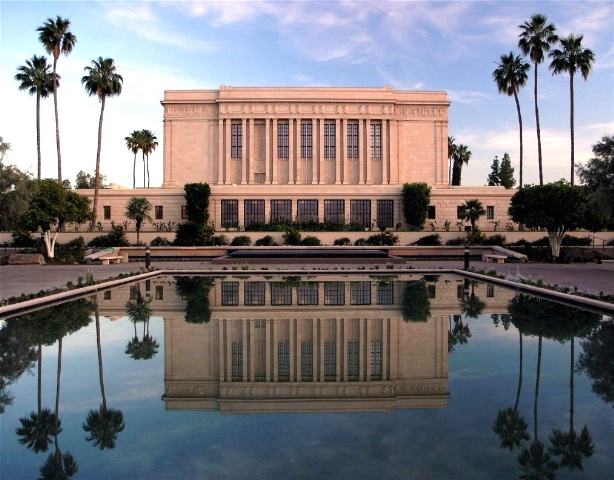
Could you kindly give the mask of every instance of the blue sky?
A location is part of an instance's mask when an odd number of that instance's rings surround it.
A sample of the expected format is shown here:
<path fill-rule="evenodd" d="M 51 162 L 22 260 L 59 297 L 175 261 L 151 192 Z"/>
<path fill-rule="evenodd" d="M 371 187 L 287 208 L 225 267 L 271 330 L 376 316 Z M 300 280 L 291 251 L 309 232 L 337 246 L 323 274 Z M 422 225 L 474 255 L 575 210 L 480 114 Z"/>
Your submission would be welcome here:
<path fill-rule="evenodd" d="M 160 147 L 150 158 L 151 186 L 158 186 L 162 183 L 163 111 L 160 103 L 167 89 L 216 89 L 221 85 L 244 86 L 342 86 L 376 87 L 390 85 L 399 90 L 446 90 L 451 101 L 449 132 L 460 143 L 466 144 L 474 155 L 463 171 L 463 185 L 484 185 L 494 156 L 509 152 L 518 177 L 518 123 L 513 98 L 498 93 L 491 75 L 501 54 L 517 51 L 518 27 L 534 13 L 544 13 L 562 36 L 583 34 L 585 45 L 593 50 L 597 59 L 588 82 L 576 78 L 576 162 L 584 162 L 592 156 L 591 147 L 605 135 L 614 133 L 614 2 L 446 1 L 364 1 L 350 2 L 302 1 L 240 2 L 0 1 L 1 28 L 0 75 L 0 135 L 13 146 L 5 160 L 36 174 L 35 98 L 19 91 L 13 77 L 29 57 L 45 54 L 36 31 L 49 16 L 70 18 L 77 43 L 72 53 L 58 61 L 58 72 L 62 77 L 58 100 L 64 177 L 73 181 L 79 169 L 94 174 L 100 105 L 95 97 L 88 97 L 80 82 L 85 67 L 100 56 L 113 58 L 124 81 L 122 96 L 108 99 L 104 117 L 101 170 L 111 182 L 131 187 L 133 155 L 125 148 L 124 136 L 146 127 L 159 137 Z M 569 177 L 569 76 L 551 76 L 546 63 L 539 65 L 539 100 L 545 182 Z M 532 72 L 529 82 L 520 94 L 525 136 L 525 184 L 538 182 Z M 58 176 L 52 97 L 42 103 L 43 177 Z"/>

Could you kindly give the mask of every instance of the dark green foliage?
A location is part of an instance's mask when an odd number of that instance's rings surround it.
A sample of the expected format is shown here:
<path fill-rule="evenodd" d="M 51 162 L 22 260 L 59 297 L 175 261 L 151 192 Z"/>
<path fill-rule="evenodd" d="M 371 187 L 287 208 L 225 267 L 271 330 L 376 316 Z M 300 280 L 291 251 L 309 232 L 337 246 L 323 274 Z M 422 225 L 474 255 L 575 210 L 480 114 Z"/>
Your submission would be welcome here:
<path fill-rule="evenodd" d="M 159 236 L 156 236 L 150 243 L 151 246 L 170 246 L 171 242 L 167 239 L 163 237 Z"/>
<path fill-rule="evenodd" d="M 28 208 L 30 198 L 36 188 L 36 181 L 31 177 L 30 173 L 20 171 L 17 167 L 10 165 L 2 165 L 0 162 L 0 204 L 2 207 L 0 210 L 0 231 L 14 231 L 18 229 L 20 219 L 22 215 Z"/>
<path fill-rule="evenodd" d="M 351 243 L 350 239 L 347 237 L 343 237 L 341 238 L 335 239 L 333 245 L 336 246 L 349 246 Z"/>
<path fill-rule="evenodd" d="M 246 235 L 240 235 L 233 238 L 230 244 L 230 246 L 251 246 L 252 242 L 251 237 L 250 237 Z"/>
<path fill-rule="evenodd" d="M 582 352 L 579 357 L 576 365 L 579 370 L 584 372 L 593 381 L 592 385 L 592 389 L 604 402 L 609 403 L 614 407 L 614 320 L 611 318 L 602 322 L 599 327 L 587 335 L 585 340 L 581 342 Z"/>
<path fill-rule="evenodd" d="M 603 136 L 601 141 L 593 146 L 592 149 L 595 156 L 584 165 L 578 165 L 576 168 L 578 176 L 582 183 L 586 185 L 589 205 L 593 211 L 604 219 L 608 229 L 614 229 L 614 135 Z"/>
<path fill-rule="evenodd" d="M 392 246 L 398 244 L 399 240 L 398 236 L 392 232 L 386 231 L 378 234 L 373 235 L 369 237 L 365 240 L 365 245 L 374 246 Z"/>
<path fill-rule="evenodd" d="M 224 235 L 223 234 L 219 235 L 216 235 L 211 237 L 211 241 L 212 245 L 219 246 L 225 246 L 229 244 L 228 238 Z"/>
<path fill-rule="evenodd" d="M 496 186 L 500 185 L 500 177 L 499 179 L 500 166 L 498 156 L 495 157 L 491 166 L 491 171 L 487 178 L 488 186 Z"/>
<path fill-rule="evenodd" d="M 211 235 L 208 229 L 203 224 L 188 220 L 188 221 L 178 224 L 176 228 L 176 236 L 173 245 L 180 246 L 202 246 L 210 244 Z"/>
<path fill-rule="evenodd" d="M 189 323 L 198 324 L 208 323 L 211 318 L 211 312 L 209 298 L 209 294 L 210 290 L 213 285 L 213 280 L 209 277 L 204 277 L 196 276 L 194 277 L 174 277 L 176 284 L 176 292 L 180 297 L 185 298 L 186 302 L 185 314 L 185 321 Z"/>
<path fill-rule="evenodd" d="M 116 247 L 129 246 L 129 243 L 125 235 L 125 231 L 123 226 L 115 226 L 111 232 L 106 235 L 98 236 L 92 239 L 88 244 L 89 247 L 97 247 L 101 248 Z"/>
<path fill-rule="evenodd" d="M 284 245 L 295 246 L 300 245 L 301 239 L 301 234 L 299 230 L 295 228 L 291 228 L 286 231 L 283 236 L 284 240 Z"/>
<path fill-rule="evenodd" d="M 208 207 L 209 205 L 209 199 L 211 192 L 209 185 L 205 183 L 189 183 L 184 186 L 186 205 L 187 220 L 204 225 L 208 221 L 209 217 Z"/>
<path fill-rule="evenodd" d="M 506 153 L 505 153 L 501 163 L 499 174 L 500 185 L 508 189 L 513 188 L 517 181 L 514 178 L 514 169 L 511 164 L 510 156 Z"/>
<path fill-rule="evenodd" d="M 257 240 L 254 243 L 255 246 L 278 246 L 279 244 L 271 235 L 267 235 Z"/>
<path fill-rule="evenodd" d="M 307 236 L 303 238 L 302 239 L 300 244 L 303 246 L 321 246 L 322 244 L 321 240 L 318 238 L 314 236 Z"/>
<path fill-rule="evenodd" d="M 447 246 L 458 246 L 463 245 L 466 243 L 466 239 L 462 237 L 458 237 L 456 238 L 450 239 L 444 244 Z"/>
<path fill-rule="evenodd" d="M 28 248 L 35 247 L 40 245 L 40 241 L 37 239 L 35 239 L 29 231 L 18 230 L 12 233 L 12 241 L 13 245 L 17 248 Z"/>
<path fill-rule="evenodd" d="M 94 176 L 81 170 L 77 175 L 75 179 L 75 189 L 94 189 L 95 187 Z M 99 174 L 99 188 L 106 188 L 106 176 Z"/>
<path fill-rule="evenodd" d="M 403 185 L 402 196 L 402 207 L 407 225 L 419 229 L 423 229 L 428 215 L 428 208 L 430 200 L 431 187 L 425 183 L 407 183 Z"/>
<path fill-rule="evenodd" d="M 485 238 L 482 242 L 482 245 L 492 245 L 501 246 L 505 245 L 506 241 L 506 237 L 503 235 L 499 234 L 495 234 Z"/>
<path fill-rule="evenodd" d="M 366 240 L 365 238 L 358 238 L 354 243 L 355 246 L 365 246 L 367 245 Z"/>
<path fill-rule="evenodd" d="M 430 302 L 426 282 L 422 280 L 410 281 L 404 282 L 404 287 L 401 300 L 401 305 L 403 320 L 411 322 L 427 322 L 431 315 L 430 310 Z"/>
<path fill-rule="evenodd" d="M 433 234 L 425 236 L 424 236 L 420 238 L 415 242 L 411 245 L 424 246 L 437 246 L 442 245 L 441 238 L 439 234 Z"/>

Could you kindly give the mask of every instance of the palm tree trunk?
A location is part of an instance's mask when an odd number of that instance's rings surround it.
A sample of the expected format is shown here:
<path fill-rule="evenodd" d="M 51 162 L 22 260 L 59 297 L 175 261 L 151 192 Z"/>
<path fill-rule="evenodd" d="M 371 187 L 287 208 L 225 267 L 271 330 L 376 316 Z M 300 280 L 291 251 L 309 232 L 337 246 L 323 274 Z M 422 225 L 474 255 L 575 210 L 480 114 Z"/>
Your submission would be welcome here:
<path fill-rule="evenodd" d="M 523 186 L 523 134 L 522 119 L 519 101 L 517 93 L 514 90 L 514 98 L 516 103 L 518 116 L 519 126 L 519 134 L 520 150 L 519 155 L 520 153 L 519 166 L 519 188 L 521 189 Z"/>
<path fill-rule="evenodd" d="M 98 135 L 98 140 L 96 162 L 94 185 L 94 190 L 93 215 L 92 220 L 90 226 L 90 232 L 93 232 L 96 223 L 96 219 L 98 202 L 99 185 L 100 165 L 101 141 L 104 110 L 106 97 L 103 95 L 101 98 L 101 111 L 99 120 Z"/>
<path fill-rule="evenodd" d="M 133 171 L 133 189 L 135 189 L 135 181 L 136 183 L 135 177 L 136 159 L 136 153 L 134 154 Z"/>
<path fill-rule="evenodd" d="M 538 81 L 537 70 L 538 64 L 534 61 L 534 101 L 535 105 L 536 127 L 537 134 L 538 154 L 538 163 L 540 186 L 544 185 L 543 184 L 543 175 L 542 160 L 541 137 L 539 115 L 537 95 L 538 89 Z"/>
<path fill-rule="evenodd" d="M 144 188 L 146 184 L 145 175 L 146 174 L 145 167 L 146 167 L 145 160 L 145 155 L 144 150 L 142 154 L 143 164 L 143 186 Z"/>
<path fill-rule="evenodd" d="M 518 408 L 522 384 L 523 360 L 523 346 L 522 333 L 519 329 L 519 370 L 518 385 L 516 398 L 514 406 L 514 413 L 516 413 Z"/>
<path fill-rule="evenodd" d="M 37 406 L 39 418 L 42 410 L 42 344 L 39 343 L 38 348 L 38 400 Z"/>
<path fill-rule="evenodd" d="M 538 417 L 538 400 L 539 388 L 540 372 L 541 364 L 542 342 L 542 337 L 540 334 L 538 342 L 538 356 L 537 363 L 536 380 L 534 400 L 534 442 L 538 442 L 538 429 L 537 425 Z"/>
<path fill-rule="evenodd" d="M 99 377 L 101 392 L 103 409 L 105 412 L 107 408 L 106 403 L 106 398 L 104 386 L 103 368 L 102 357 L 101 341 L 100 330 L 100 324 L 98 304 L 96 299 L 94 299 L 95 318 L 96 322 L 96 329 L 97 349 L 98 357 Z"/>
<path fill-rule="evenodd" d="M 573 422 L 574 424 L 574 359 L 575 355 L 574 336 L 572 336 L 571 341 L 570 364 L 570 421 L 569 432 L 574 431 Z"/>
<path fill-rule="evenodd" d="M 58 356 L 57 365 L 56 388 L 55 411 L 55 448 L 58 449 L 58 443 L 57 439 L 59 426 L 59 404 L 60 394 L 61 378 L 61 374 L 62 344 L 62 338 L 59 338 L 58 343 Z"/>
<path fill-rule="evenodd" d="M 53 74 L 53 84 L 54 104 L 55 114 L 56 136 L 56 141 L 58 164 L 58 182 L 61 186 L 62 182 L 61 161 L 61 150 L 60 145 L 59 124 L 58 105 L 57 96 L 57 76 L 56 72 L 57 62 L 57 58 L 54 53 Z"/>
<path fill-rule="evenodd" d="M 147 172 L 147 188 L 151 187 L 150 186 L 150 177 L 148 165 L 148 159 L 149 155 L 147 154 L 146 158 Z"/>
<path fill-rule="evenodd" d="M 40 135 L 40 103 L 41 97 L 40 92 L 37 91 L 36 114 L 36 121 L 37 143 L 37 155 L 38 159 L 37 180 L 41 180 L 41 158 Z"/>
<path fill-rule="evenodd" d="M 574 161 L 575 163 L 574 152 L 575 141 L 574 130 L 574 85 L 573 80 L 574 76 L 573 71 L 570 71 L 570 128 L 571 150 L 571 164 L 570 181 L 571 185 L 574 185 Z"/>

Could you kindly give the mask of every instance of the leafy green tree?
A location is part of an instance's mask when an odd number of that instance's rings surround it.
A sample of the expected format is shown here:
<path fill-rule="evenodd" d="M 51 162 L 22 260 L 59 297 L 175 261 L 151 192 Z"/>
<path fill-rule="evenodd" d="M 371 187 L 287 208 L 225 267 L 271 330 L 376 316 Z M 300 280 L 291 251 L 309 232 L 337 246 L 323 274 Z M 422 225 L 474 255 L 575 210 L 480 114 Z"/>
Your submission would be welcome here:
<path fill-rule="evenodd" d="M 98 139 L 96 159 L 95 178 L 100 178 L 100 160 L 102 133 L 104 110 L 107 97 L 118 96 L 122 93 L 123 77 L 116 73 L 116 67 L 113 59 L 99 57 L 98 60 L 92 60 L 91 65 L 84 68 L 88 75 L 82 77 L 81 82 L 84 86 L 87 94 L 90 96 L 95 96 L 99 99 L 101 106 L 98 129 Z M 94 231 L 97 213 L 99 185 L 97 181 L 94 188 L 93 217 L 90 226 L 90 231 Z"/>
<path fill-rule="evenodd" d="M 38 164 L 37 177 L 39 181 L 41 178 L 41 159 L 40 136 L 40 105 L 41 99 L 47 98 L 54 90 L 53 81 L 53 74 L 48 70 L 52 67 L 47 64 L 47 59 L 42 56 L 38 56 L 34 55 L 31 59 L 26 60 L 26 64 L 18 67 L 18 73 L 14 76 L 15 80 L 19 82 L 19 90 L 27 91 L 29 95 L 36 95 L 36 125 Z M 60 76 L 56 74 L 56 81 L 59 81 Z"/>
<path fill-rule="evenodd" d="M 69 19 L 65 19 L 57 15 L 55 19 L 48 18 L 42 26 L 36 29 L 39 34 L 39 39 L 48 54 L 52 55 L 54 59 L 52 73 L 53 78 L 52 81 L 54 101 L 55 120 L 56 130 L 56 141 L 58 161 L 58 183 L 62 185 L 61 160 L 61 156 L 58 109 L 57 92 L 59 85 L 57 71 L 57 64 L 60 54 L 69 55 L 72 51 L 77 41 L 77 37 L 69 30 L 71 23 Z"/>
<path fill-rule="evenodd" d="M 32 194 L 28 210 L 23 215 L 20 224 L 32 232 L 39 228 L 43 231 L 48 258 L 53 258 L 57 232 L 67 223 L 84 223 L 90 219 L 92 214 L 89 209 L 90 199 L 68 190 L 51 179 L 45 179 L 37 182 L 36 191 Z M 51 229 L 54 225 L 58 227 L 53 238 L 51 238 Z"/>
<path fill-rule="evenodd" d="M 500 185 L 507 189 L 513 188 L 516 182 L 514 175 L 514 168 L 512 167 L 510 158 L 507 152 L 503 156 L 499 172 L 499 177 Z"/>
<path fill-rule="evenodd" d="M 0 210 L 0 231 L 14 231 L 18 229 L 21 216 L 27 211 L 31 196 L 36 189 L 36 183 L 29 172 L 23 172 L 13 165 L 4 165 L 0 164 L 0 203 L 2 207 Z"/>
<path fill-rule="evenodd" d="M 406 222 L 410 229 L 423 229 L 428 215 L 428 208 L 430 200 L 431 187 L 425 183 L 404 183 L 402 191 L 402 206 Z"/>
<path fill-rule="evenodd" d="M 94 176 L 81 170 L 77 175 L 75 179 L 75 189 L 94 189 L 95 185 Z M 106 175 L 99 175 L 99 188 L 106 188 Z"/>
<path fill-rule="evenodd" d="M 541 14 L 533 14 L 530 19 L 519 26 L 521 33 L 519 37 L 518 45 L 523 55 L 528 56 L 534 64 L 534 97 L 538 153 L 538 160 L 540 185 L 543 185 L 542 150 L 541 147 L 541 136 L 538 103 L 538 65 L 544 61 L 545 55 L 558 40 L 556 33 L 556 26 L 548 21 L 546 16 Z"/>
<path fill-rule="evenodd" d="M 209 213 L 208 209 L 209 205 L 209 198 L 211 194 L 211 190 L 209 185 L 205 183 L 189 183 L 184 186 L 186 205 L 186 210 L 187 220 L 205 225 L 209 219 Z"/>
<path fill-rule="evenodd" d="M 593 146 L 592 149 L 595 156 L 584 165 L 581 164 L 577 166 L 577 173 L 580 180 L 586 187 L 588 191 L 588 201 L 590 206 L 590 210 L 595 212 L 600 216 L 604 218 L 607 225 L 611 230 L 614 226 L 614 135 L 602 136 L 602 140 Z"/>
<path fill-rule="evenodd" d="M 519 171 L 519 185 L 521 189 L 523 185 L 523 137 L 522 118 L 518 96 L 519 90 L 525 85 L 528 78 L 527 72 L 530 68 L 530 64 L 524 61 L 524 58 L 519 55 L 515 55 L 512 50 L 508 55 L 501 55 L 497 68 L 493 72 L 493 78 L 497 86 L 499 93 L 504 93 L 509 96 L 513 96 L 516 104 L 519 126 L 520 156 Z"/>
<path fill-rule="evenodd" d="M 2 136 L 0 136 L 0 167 L 4 166 L 3 165 L 4 158 L 8 151 L 10 151 L 11 147 L 11 143 L 4 142 L 4 140 Z"/>
<path fill-rule="evenodd" d="M 131 197 L 126 208 L 126 217 L 135 221 L 137 237 L 137 244 L 140 244 L 140 233 L 143 222 L 146 221 L 152 222 L 152 218 L 149 212 L 151 211 L 152 207 L 151 203 L 144 197 Z"/>
<path fill-rule="evenodd" d="M 500 166 L 498 156 L 495 156 L 491 165 L 491 171 L 487 178 L 488 186 L 500 186 Z"/>
<path fill-rule="evenodd" d="M 508 212 L 509 216 L 514 222 L 523 223 L 530 228 L 546 228 L 548 235 L 553 257 L 558 257 L 562 240 L 568 230 L 585 227 L 587 220 L 587 202 L 585 193 L 582 187 L 572 185 L 562 180 L 557 182 L 536 186 L 528 186 L 516 192 L 512 198 Z"/>
<path fill-rule="evenodd" d="M 476 223 L 486 212 L 482 203 L 477 199 L 466 200 L 461 206 L 460 212 L 461 219 L 471 222 L 471 229 L 472 233 L 476 231 Z"/>
<path fill-rule="evenodd" d="M 403 320 L 409 322 L 427 322 L 431 315 L 430 308 L 430 301 L 427 286 L 424 280 L 405 281 L 401 301 L 401 305 Z"/>
<path fill-rule="evenodd" d="M 133 189 L 137 188 L 136 187 L 136 179 L 135 175 L 136 165 L 136 157 L 138 152 L 141 148 L 141 137 L 142 131 L 134 130 L 130 135 L 125 138 L 126 147 L 134 154 L 133 169 Z"/>
<path fill-rule="evenodd" d="M 195 276 L 193 277 L 174 277 L 175 281 L 175 287 L 177 295 L 185 299 L 186 303 L 185 312 L 185 320 L 187 323 L 198 324 L 208 323 L 211 318 L 211 313 L 209 297 L 210 290 L 213 285 L 213 280 L 209 277 Z"/>
<path fill-rule="evenodd" d="M 468 164 L 472 154 L 466 145 L 458 144 L 455 149 L 452 158 L 453 162 L 452 173 L 452 186 L 461 186 L 461 176 L 463 164 L 466 165 Z"/>
<path fill-rule="evenodd" d="M 549 55 L 552 60 L 549 68 L 554 75 L 565 73 L 569 73 L 570 83 L 570 150 L 571 158 L 570 181 L 571 185 L 574 185 L 574 175 L 575 167 L 574 150 L 575 146 L 574 131 L 574 75 L 579 72 L 586 81 L 594 63 L 595 55 L 590 49 L 586 48 L 582 45 L 583 35 L 576 36 L 571 34 L 566 37 L 559 40 L 561 48 L 554 49 Z"/>

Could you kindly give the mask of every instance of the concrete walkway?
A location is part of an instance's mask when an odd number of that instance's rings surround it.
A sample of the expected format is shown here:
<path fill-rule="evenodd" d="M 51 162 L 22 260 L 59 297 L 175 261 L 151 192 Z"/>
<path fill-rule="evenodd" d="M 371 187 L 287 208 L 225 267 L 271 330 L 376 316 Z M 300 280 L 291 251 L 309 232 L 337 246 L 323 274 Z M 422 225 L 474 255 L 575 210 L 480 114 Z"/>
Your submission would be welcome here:
<path fill-rule="evenodd" d="M 132 262 L 123 264 L 103 265 L 46 265 L 0 266 L 0 300 L 23 294 L 31 294 L 65 285 L 68 281 L 76 285 L 80 276 L 83 280 L 90 271 L 96 280 L 115 278 L 121 274 L 136 273 L 144 267 L 143 263 Z M 498 274 L 506 276 L 520 274 L 535 281 L 541 277 L 545 284 L 575 287 L 580 291 L 597 295 L 601 292 L 614 296 L 614 263 L 597 264 L 593 263 L 579 264 L 496 264 L 477 261 L 471 262 L 470 267 L 485 270 L 495 269 Z M 152 266 L 159 269 L 186 270 L 203 270 L 204 273 L 213 269 L 217 270 L 221 267 L 213 266 L 209 261 L 192 261 L 188 262 L 152 262 Z M 421 269 L 436 269 L 446 268 L 463 269 L 463 263 L 458 261 L 413 261 L 408 261 L 406 265 Z M 269 268 L 272 272 L 280 264 L 272 262 Z M 361 265 L 358 261 L 355 266 Z"/>

